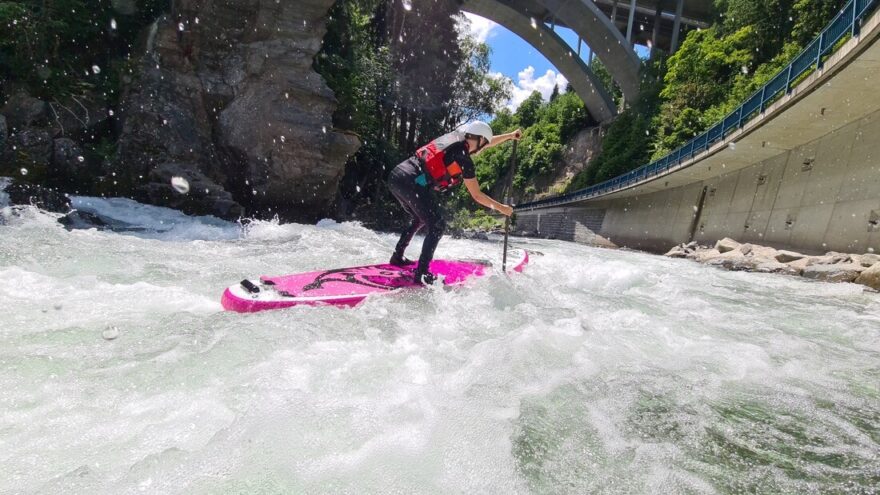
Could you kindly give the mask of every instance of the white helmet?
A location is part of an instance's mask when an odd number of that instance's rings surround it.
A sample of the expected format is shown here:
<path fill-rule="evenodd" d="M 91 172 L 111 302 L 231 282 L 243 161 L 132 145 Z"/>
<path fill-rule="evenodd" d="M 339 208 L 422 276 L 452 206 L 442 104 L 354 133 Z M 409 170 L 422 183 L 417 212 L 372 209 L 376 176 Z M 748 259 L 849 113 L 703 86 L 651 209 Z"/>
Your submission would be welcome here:
<path fill-rule="evenodd" d="M 492 141 L 493 136 L 493 132 L 490 126 L 484 122 L 480 121 L 475 121 L 464 125 L 459 130 L 464 133 L 482 137 L 486 139 L 487 143 Z"/>

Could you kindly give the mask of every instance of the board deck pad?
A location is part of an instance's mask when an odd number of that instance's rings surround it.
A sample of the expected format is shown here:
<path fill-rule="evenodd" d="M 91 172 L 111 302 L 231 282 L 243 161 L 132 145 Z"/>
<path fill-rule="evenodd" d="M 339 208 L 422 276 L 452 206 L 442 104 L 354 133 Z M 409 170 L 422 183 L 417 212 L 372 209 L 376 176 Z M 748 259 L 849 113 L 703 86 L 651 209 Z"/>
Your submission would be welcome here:
<path fill-rule="evenodd" d="M 341 268 L 280 276 L 263 276 L 256 280 L 245 280 L 226 289 L 220 301 L 225 309 L 238 312 L 251 312 L 302 305 L 322 305 L 355 306 L 369 296 L 395 292 L 402 289 L 424 287 L 414 281 L 413 274 L 416 263 L 402 267 L 386 264 Z M 446 260 L 440 259 L 431 261 L 430 271 L 438 276 L 438 283 L 449 286 L 460 285 L 470 278 L 483 276 L 492 270 L 491 262 L 480 260 Z M 523 249 L 511 256 L 512 271 L 520 272 L 528 261 L 528 253 Z"/>

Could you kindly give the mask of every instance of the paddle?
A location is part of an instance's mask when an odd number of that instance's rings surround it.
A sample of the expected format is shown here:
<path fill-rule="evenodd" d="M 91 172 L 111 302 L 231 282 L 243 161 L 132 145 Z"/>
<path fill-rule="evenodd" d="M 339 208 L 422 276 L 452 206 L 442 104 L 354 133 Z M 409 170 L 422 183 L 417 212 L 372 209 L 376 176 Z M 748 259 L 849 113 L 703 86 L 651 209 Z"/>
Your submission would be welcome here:
<path fill-rule="evenodd" d="M 512 184 L 516 169 L 516 153 L 518 140 L 514 140 L 511 161 L 511 165 L 510 178 L 507 189 L 507 196 L 505 201 L 507 204 L 512 206 Z M 507 273 L 506 268 L 508 241 L 510 222 L 512 215 L 505 218 L 504 231 L 503 253 L 502 268 L 502 273 Z"/>

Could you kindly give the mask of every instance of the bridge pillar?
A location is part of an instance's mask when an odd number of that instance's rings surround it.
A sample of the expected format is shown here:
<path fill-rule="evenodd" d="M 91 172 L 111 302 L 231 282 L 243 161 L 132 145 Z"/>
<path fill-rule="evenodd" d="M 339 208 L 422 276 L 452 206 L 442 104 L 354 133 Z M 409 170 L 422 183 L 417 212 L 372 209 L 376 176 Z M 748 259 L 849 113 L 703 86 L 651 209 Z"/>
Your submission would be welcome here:
<path fill-rule="evenodd" d="M 631 0 L 630 4 L 628 21 L 627 26 L 627 30 L 626 39 L 632 46 L 632 35 L 635 16 L 636 8 L 636 0 Z"/>
<path fill-rule="evenodd" d="M 677 51 L 680 33 L 681 25 L 681 19 L 682 17 L 684 0 L 677 0 L 676 10 L 675 15 L 670 50 L 670 55 L 675 53 Z"/>
<path fill-rule="evenodd" d="M 654 24 L 652 33 L 652 37 L 650 47 L 650 52 L 649 59 L 653 60 L 658 49 L 657 44 L 659 34 L 660 30 L 660 26 L 662 21 L 662 10 L 663 2 L 662 0 L 658 0 L 655 11 L 654 20 Z"/>
<path fill-rule="evenodd" d="M 657 52 L 657 38 L 660 34 L 660 21 L 662 21 L 663 7 L 663 0 L 657 0 L 657 6 L 654 10 L 654 28 L 651 32 L 651 54 L 647 57 L 651 60 L 654 60 L 654 56 Z"/>

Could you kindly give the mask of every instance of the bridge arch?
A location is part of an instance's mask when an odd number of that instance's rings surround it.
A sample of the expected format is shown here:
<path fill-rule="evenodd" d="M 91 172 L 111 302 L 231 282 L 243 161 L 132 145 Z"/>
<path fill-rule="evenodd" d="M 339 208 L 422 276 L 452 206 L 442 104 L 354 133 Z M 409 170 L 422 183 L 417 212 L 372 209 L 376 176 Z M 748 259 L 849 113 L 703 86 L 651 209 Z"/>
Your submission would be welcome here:
<path fill-rule="evenodd" d="M 530 44 L 555 65 L 558 70 L 566 77 L 574 90 L 583 101 L 590 115 L 597 121 L 601 122 L 609 119 L 617 114 L 617 107 L 601 81 L 567 43 L 541 21 L 534 18 L 511 6 L 505 0 L 468 0 L 462 5 L 462 10 L 484 17 L 505 27 Z"/>
<path fill-rule="evenodd" d="M 592 0 L 463 0 L 462 10 L 490 19 L 515 33 L 542 53 L 569 81 L 579 96 L 583 99 L 588 110 L 597 121 L 605 121 L 616 115 L 617 109 L 607 90 L 590 69 L 570 47 L 551 29 L 546 26 L 544 21 L 550 19 L 558 25 L 568 27 L 580 36 L 603 63 L 623 93 L 625 100 L 633 101 L 638 97 L 640 61 L 631 45 L 613 23 Z"/>

